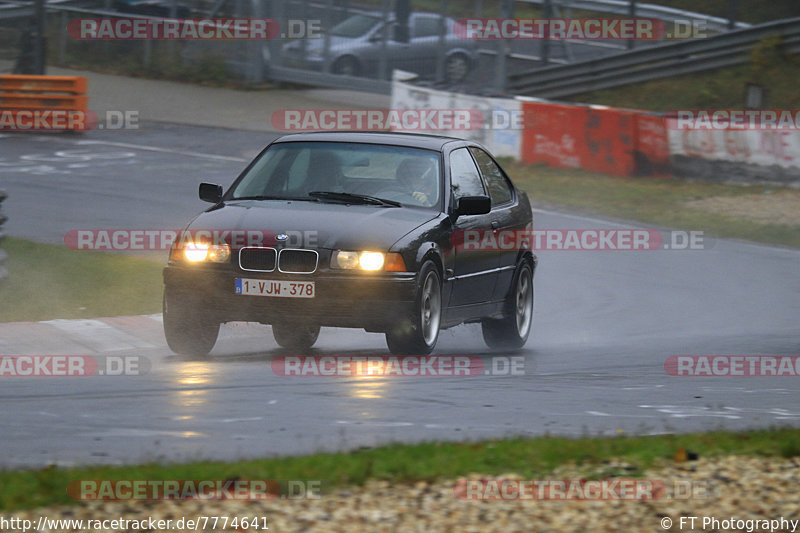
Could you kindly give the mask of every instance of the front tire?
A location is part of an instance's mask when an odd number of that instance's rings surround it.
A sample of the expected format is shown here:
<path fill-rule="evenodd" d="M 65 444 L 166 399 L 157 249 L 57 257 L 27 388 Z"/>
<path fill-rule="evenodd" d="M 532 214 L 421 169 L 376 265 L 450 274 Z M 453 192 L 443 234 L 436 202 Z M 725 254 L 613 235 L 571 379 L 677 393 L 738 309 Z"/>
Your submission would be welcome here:
<path fill-rule="evenodd" d="M 457 53 L 447 58 L 445 65 L 445 78 L 448 83 L 460 83 L 465 79 L 470 69 L 470 63 L 468 58 L 463 54 Z"/>
<path fill-rule="evenodd" d="M 317 340 L 320 332 L 320 326 L 276 323 L 272 325 L 272 330 L 274 338 L 277 344 L 284 348 L 294 350 L 306 350 L 311 348 Z"/>
<path fill-rule="evenodd" d="M 180 300 L 177 296 L 166 289 L 162 301 L 164 334 L 169 348 L 177 354 L 191 356 L 205 356 L 212 350 L 217 340 L 220 326 L 219 322 L 210 317 L 208 312 L 190 302 Z"/>
<path fill-rule="evenodd" d="M 395 355 L 427 355 L 433 350 L 438 339 L 442 311 L 441 278 L 438 270 L 432 261 L 426 261 L 421 268 L 414 315 L 410 324 L 405 325 L 394 330 L 386 332 L 386 340 L 389 350 Z"/>
<path fill-rule="evenodd" d="M 511 349 L 519 349 L 526 343 L 531 329 L 533 314 L 533 271 L 529 260 L 523 260 L 518 266 L 514 276 L 506 304 L 506 316 L 501 319 L 483 319 L 482 324 L 482 331 L 485 342 L 490 348 Z"/>

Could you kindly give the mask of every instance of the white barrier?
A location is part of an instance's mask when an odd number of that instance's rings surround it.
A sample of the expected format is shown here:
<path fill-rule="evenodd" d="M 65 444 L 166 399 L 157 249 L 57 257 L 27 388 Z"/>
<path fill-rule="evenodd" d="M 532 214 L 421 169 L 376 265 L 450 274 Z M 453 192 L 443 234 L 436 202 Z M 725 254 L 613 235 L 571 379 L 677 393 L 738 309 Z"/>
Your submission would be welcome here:
<path fill-rule="evenodd" d="M 457 137 L 477 142 L 485 146 L 497 157 L 510 157 L 516 160 L 520 160 L 522 131 L 504 122 L 521 115 L 521 106 L 519 101 L 512 99 L 484 97 L 454 93 L 416 86 L 402 81 L 416 76 L 396 69 L 393 74 L 391 109 L 438 109 L 479 110 L 483 116 L 483 123 L 480 128 L 460 130 L 428 131 L 423 132 Z"/>
<path fill-rule="evenodd" d="M 668 129 L 671 155 L 747 164 L 769 167 L 775 165 L 788 169 L 800 169 L 800 131 L 732 130 L 686 130 Z"/>

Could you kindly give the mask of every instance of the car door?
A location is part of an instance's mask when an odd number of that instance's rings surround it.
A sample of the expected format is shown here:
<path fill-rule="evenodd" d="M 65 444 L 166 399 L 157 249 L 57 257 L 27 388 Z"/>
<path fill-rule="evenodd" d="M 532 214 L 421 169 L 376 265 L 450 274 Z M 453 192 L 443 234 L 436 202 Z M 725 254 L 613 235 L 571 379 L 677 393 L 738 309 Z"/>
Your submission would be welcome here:
<path fill-rule="evenodd" d="M 527 217 L 521 212 L 522 208 L 517 200 L 512 184 L 503 171 L 490 155 L 479 147 L 473 146 L 469 148 L 479 169 L 492 202 L 492 209 L 488 216 L 493 237 L 486 241 L 496 244 L 498 274 L 495 288 L 492 299 L 497 300 L 505 298 L 511 284 L 520 249 L 526 246 L 525 221 Z"/>
<path fill-rule="evenodd" d="M 401 40 L 396 22 L 389 22 L 376 31 L 364 44 L 359 56 L 369 72 L 374 72 L 380 74 L 381 60 L 384 52 L 383 35 L 387 30 L 386 45 L 387 75 L 391 75 L 392 69 L 408 70 L 414 72 L 412 67 L 415 63 L 415 53 L 413 52 L 410 39 Z"/>
<path fill-rule="evenodd" d="M 454 246 L 454 283 L 449 306 L 454 307 L 488 302 L 493 295 L 497 275 L 498 259 L 497 251 L 482 246 L 482 237 L 487 231 L 491 231 L 491 213 L 482 215 L 459 216 L 454 224 L 452 241 Z M 480 172 L 467 148 L 458 148 L 449 153 L 449 168 L 451 181 L 452 205 L 456 205 L 458 198 L 466 196 L 478 196 L 487 194 Z"/>
<path fill-rule="evenodd" d="M 435 74 L 439 51 L 439 34 L 444 25 L 440 21 L 440 15 L 424 14 L 414 14 L 411 18 L 411 61 L 407 69 L 423 75 Z"/>

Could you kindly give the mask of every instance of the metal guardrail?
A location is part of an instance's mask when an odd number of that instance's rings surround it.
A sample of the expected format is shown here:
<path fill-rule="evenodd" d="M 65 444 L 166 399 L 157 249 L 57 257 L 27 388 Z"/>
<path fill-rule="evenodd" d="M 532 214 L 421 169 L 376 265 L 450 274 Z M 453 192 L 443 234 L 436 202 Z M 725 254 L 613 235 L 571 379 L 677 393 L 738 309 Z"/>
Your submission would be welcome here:
<path fill-rule="evenodd" d="M 800 52 L 800 17 L 759 25 L 702 39 L 694 39 L 635 50 L 593 60 L 526 71 L 509 76 L 508 91 L 514 94 L 548 98 L 557 98 L 609 88 L 722 67 L 742 64 L 748 61 L 750 51 L 764 38 L 770 36 L 780 36 L 782 49 L 790 53 Z"/>
<path fill-rule="evenodd" d="M 268 66 L 267 71 L 270 79 L 297 84 L 335 88 L 361 91 L 387 95 L 391 93 L 391 81 L 385 80 L 348 76 L 308 70 L 274 66 Z"/>
<path fill-rule="evenodd" d="M 0 20 L 5 19 L 25 18 L 34 16 L 34 11 L 33 2 L 25 2 L 9 1 L 7 0 L 0 3 Z M 45 5 L 46 9 L 50 9 L 56 5 L 70 1 L 71 0 L 46 0 Z"/>
<path fill-rule="evenodd" d="M 636 17 L 655 18 L 672 22 L 690 20 L 697 22 L 703 22 L 706 29 L 717 32 L 729 30 L 729 20 L 725 18 L 653 4 L 637 2 L 635 6 Z M 630 0 L 552 0 L 554 6 L 561 8 L 586 10 L 628 15 L 630 8 Z M 522 2 L 542 5 L 547 0 L 517 0 Z M 749 23 L 735 22 L 735 28 L 742 29 L 751 27 Z"/>

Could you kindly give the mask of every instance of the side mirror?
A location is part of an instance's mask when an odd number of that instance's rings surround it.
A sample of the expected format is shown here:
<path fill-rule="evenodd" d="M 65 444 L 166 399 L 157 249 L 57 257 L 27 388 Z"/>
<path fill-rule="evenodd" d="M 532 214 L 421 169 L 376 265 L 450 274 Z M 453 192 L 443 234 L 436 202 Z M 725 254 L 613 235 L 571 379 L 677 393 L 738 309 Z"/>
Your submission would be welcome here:
<path fill-rule="evenodd" d="M 201 183 L 199 186 L 199 198 L 204 201 L 215 204 L 219 204 L 221 202 L 223 194 L 223 189 L 221 185 L 208 183 Z"/>
<path fill-rule="evenodd" d="M 487 196 L 466 196 L 457 199 L 454 213 L 456 216 L 467 215 L 477 215 L 486 214 L 491 211 L 491 199 Z"/>

